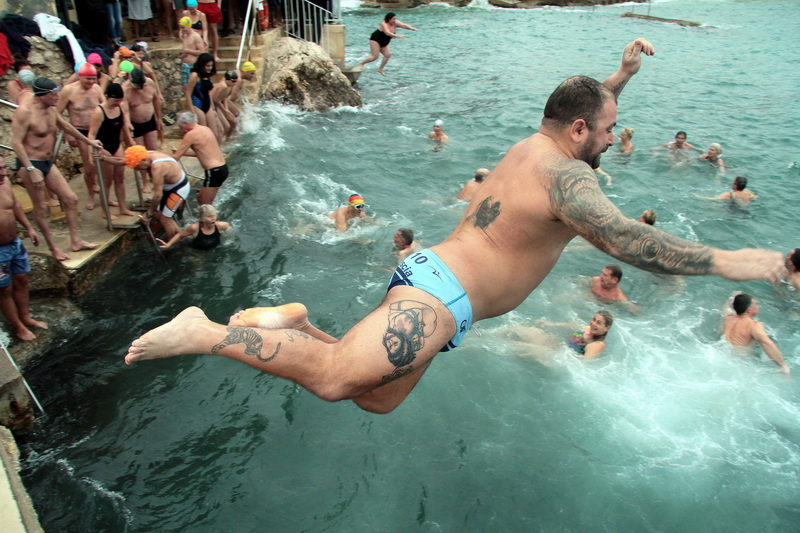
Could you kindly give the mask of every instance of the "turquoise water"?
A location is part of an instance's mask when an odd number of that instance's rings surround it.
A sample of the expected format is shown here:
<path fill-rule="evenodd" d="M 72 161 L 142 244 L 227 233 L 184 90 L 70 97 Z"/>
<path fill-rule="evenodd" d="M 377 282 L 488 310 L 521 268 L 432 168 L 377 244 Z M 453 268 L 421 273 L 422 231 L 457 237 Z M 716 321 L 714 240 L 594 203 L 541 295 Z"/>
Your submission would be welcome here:
<path fill-rule="evenodd" d="M 606 192 L 628 217 L 655 208 L 660 229 L 722 247 L 759 246 L 785 251 L 797 246 L 796 183 L 798 100 L 798 2 L 679 1 L 653 4 L 651 15 L 702 21 L 703 27 L 692 28 L 619 18 L 628 6 L 523 11 L 434 5 L 398 13 L 421 31 L 391 43 L 394 54 L 382 79 L 370 64 L 360 80 L 365 107 L 312 115 L 269 103 L 249 111 L 231 156 L 232 176 L 218 198 L 222 216 L 236 227 L 235 236 L 214 252 L 175 251 L 166 266 L 142 243 L 78 303 L 85 315 L 74 335 L 26 371 L 49 415 L 34 435 L 22 442 L 25 480 L 46 531 L 290 531 L 797 531 L 800 526 L 800 380 L 783 381 L 770 361 L 733 357 L 719 341 L 720 308 L 732 290 L 746 290 L 760 298 L 761 318 L 798 374 L 797 299 L 764 283 L 734 283 L 712 278 L 665 279 L 624 266 L 623 290 L 642 308 L 640 316 L 612 306 L 617 319 L 601 361 L 585 365 L 562 350 L 546 365 L 519 354 L 502 330 L 538 320 L 586 322 L 599 305 L 587 295 L 587 282 L 612 260 L 597 251 L 571 245 L 541 287 L 513 313 L 481 323 L 481 337 L 471 332 L 461 349 L 439 357 L 406 402 L 389 416 L 370 415 L 349 403 L 327 404 L 299 387 L 228 360 L 190 356 L 124 367 L 121 357 L 132 339 L 190 305 L 200 305 L 213 320 L 223 321 L 238 308 L 297 300 L 308 303 L 314 323 L 338 336 L 380 302 L 392 266 L 391 237 L 398 227 L 412 227 L 423 244 L 434 244 L 450 233 L 465 207 L 452 198 L 478 167 L 495 165 L 512 144 L 536 131 L 546 97 L 563 78 L 577 73 L 603 78 L 616 69 L 624 44 L 645 35 L 658 48 L 620 98 L 619 127 L 634 127 L 636 151 L 627 158 L 609 149 L 601 164 L 615 179 Z M 680 128 L 700 147 L 720 141 L 730 172 L 721 179 L 702 164 L 677 169 L 647 149 L 670 140 Z M 339 236 L 324 217 L 354 191 L 363 195 L 375 220 Z M 363 58 L 382 11 L 347 9 L 348 62 Z M 742 174 L 761 198 L 745 209 L 698 199 L 728 191 L 732 177 Z M 425 138 L 435 118 L 443 119 L 452 142 L 439 150 Z"/>

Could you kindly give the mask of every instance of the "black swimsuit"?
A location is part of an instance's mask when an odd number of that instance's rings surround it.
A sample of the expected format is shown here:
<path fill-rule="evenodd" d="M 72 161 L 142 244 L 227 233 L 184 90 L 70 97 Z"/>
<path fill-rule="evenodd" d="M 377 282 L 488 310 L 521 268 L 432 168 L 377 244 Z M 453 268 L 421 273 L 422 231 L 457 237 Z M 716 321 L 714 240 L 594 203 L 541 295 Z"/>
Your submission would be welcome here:
<path fill-rule="evenodd" d="M 209 250 L 220 244 L 221 238 L 220 232 L 215 223 L 213 234 L 204 234 L 200 225 L 197 236 L 193 239 L 192 244 L 193 247 L 201 250 Z"/>
<path fill-rule="evenodd" d="M 104 118 L 96 135 L 96 139 L 101 141 L 105 150 L 107 150 L 111 155 L 115 155 L 120 146 L 120 137 L 124 119 L 122 110 L 120 108 L 120 114 L 115 118 L 109 118 L 106 114 L 102 106 L 99 106 L 104 116 Z"/>
<path fill-rule="evenodd" d="M 370 37 L 370 40 L 378 43 L 381 48 L 388 46 L 392 38 L 379 29 L 374 31 Z"/>

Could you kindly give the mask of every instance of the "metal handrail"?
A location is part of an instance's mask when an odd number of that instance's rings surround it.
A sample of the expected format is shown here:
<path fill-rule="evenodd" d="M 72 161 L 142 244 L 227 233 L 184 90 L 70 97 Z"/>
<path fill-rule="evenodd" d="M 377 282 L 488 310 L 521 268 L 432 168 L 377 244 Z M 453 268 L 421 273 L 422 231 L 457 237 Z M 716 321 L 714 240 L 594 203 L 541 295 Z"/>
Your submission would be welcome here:
<path fill-rule="evenodd" d="M 236 64 L 236 69 L 240 69 L 242 56 L 246 38 L 249 30 L 250 38 L 248 48 L 252 47 L 252 42 L 255 24 L 251 25 L 250 22 L 251 15 L 254 9 L 254 0 L 249 0 L 243 28 L 249 29 L 242 32 L 242 34 Z"/>
<path fill-rule="evenodd" d="M 322 30 L 325 24 L 341 24 L 341 19 L 329 10 L 307 0 L 285 0 L 284 5 L 285 13 L 284 28 L 287 35 L 299 39 L 319 44 L 326 52 L 331 53 L 331 48 L 328 34 Z"/>

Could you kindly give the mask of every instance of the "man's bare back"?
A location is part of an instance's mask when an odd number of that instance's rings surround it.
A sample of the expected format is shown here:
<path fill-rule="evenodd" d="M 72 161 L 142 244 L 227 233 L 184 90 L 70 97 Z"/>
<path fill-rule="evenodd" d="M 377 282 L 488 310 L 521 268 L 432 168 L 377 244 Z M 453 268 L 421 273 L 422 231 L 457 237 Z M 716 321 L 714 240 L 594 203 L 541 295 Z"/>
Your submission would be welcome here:
<path fill-rule="evenodd" d="M 226 161 L 213 132 L 209 127 L 198 124 L 194 124 L 191 130 L 187 132 L 184 136 L 181 144 L 174 154 L 176 158 L 182 157 L 187 150 L 191 149 L 194 155 L 201 164 L 204 169 L 212 169 L 224 165 Z"/>

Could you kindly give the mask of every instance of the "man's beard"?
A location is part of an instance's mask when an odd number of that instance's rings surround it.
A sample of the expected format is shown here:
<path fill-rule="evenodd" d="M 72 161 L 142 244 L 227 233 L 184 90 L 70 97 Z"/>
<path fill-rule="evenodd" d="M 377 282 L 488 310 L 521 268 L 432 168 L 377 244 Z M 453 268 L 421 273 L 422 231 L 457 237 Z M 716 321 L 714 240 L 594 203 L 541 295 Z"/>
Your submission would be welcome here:
<path fill-rule="evenodd" d="M 587 163 L 592 169 L 596 169 L 600 167 L 601 154 L 607 150 L 607 147 L 599 151 L 598 150 L 599 146 L 596 144 L 592 144 L 594 145 L 586 146 L 579 154 L 578 159 Z"/>

